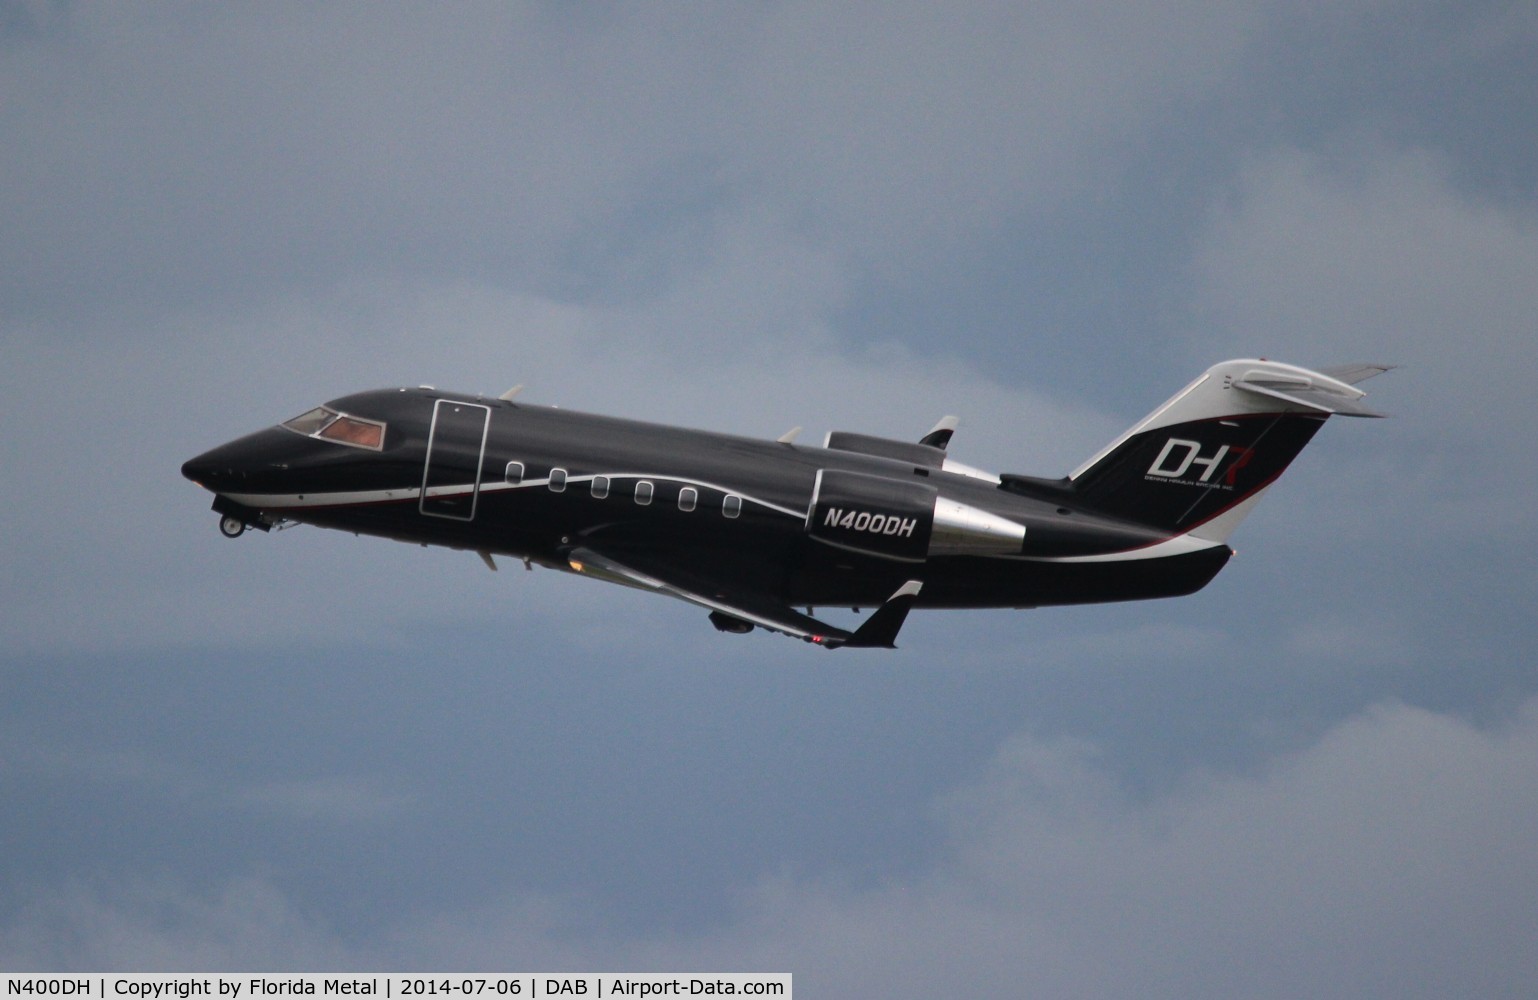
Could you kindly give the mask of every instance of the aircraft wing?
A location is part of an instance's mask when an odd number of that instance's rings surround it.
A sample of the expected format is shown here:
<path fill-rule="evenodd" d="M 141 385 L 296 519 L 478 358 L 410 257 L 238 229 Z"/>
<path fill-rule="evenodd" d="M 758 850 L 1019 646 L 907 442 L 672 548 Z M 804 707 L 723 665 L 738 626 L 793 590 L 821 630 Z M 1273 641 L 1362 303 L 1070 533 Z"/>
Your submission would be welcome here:
<path fill-rule="evenodd" d="M 696 575 L 628 551 L 622 556 L 610 555 L 590 545 L 573 548 L 568 554 L 568 564 L 578 573 L 675 597 L 737 620 L 832 648 L 842 646 L 891 648 L 922 584 L 918 581 L 908 581 L 853 633 L 798 612 L 771 596 L 745 588 L 725 587 Z"/>

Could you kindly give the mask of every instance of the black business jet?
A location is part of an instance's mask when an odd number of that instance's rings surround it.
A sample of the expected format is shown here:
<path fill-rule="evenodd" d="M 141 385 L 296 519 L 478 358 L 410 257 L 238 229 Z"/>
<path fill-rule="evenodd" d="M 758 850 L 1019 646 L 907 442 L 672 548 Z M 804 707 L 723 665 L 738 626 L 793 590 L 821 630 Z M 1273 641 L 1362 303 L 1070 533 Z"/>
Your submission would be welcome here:
<path fill-rule="evenodd" d="M 1373 417 L 1355 385 L 1388 367 L 1359 364 L 1314 371 L 1264 360 L 1233 360 L 1216 365 L 1062 480 L 991 474 L 954 461 L 946 453 L 957 419 L 947 416 L 917 442 L 833 431 L 821 447 L 795 444 L 795 430 L 772 442 L 518 403 L 515 388 L 498 399 L 412 387 L 349 395 L 193 458 L 182 474 L 212 492 L 225 536 L 299 523 L 473 551 L 495 570 L 498 554 L 668 595 L 702 606 L 720 631 L 744 633 L 758 627 L 832 647 L 892 647 L 910 608 L 1021 608 L 1186 595 L 1206 585 L 1233 554 L 1226 539 L 1330 415 Z M 853 632 L 811 617 L 817 605 L 877 609 Z"/>

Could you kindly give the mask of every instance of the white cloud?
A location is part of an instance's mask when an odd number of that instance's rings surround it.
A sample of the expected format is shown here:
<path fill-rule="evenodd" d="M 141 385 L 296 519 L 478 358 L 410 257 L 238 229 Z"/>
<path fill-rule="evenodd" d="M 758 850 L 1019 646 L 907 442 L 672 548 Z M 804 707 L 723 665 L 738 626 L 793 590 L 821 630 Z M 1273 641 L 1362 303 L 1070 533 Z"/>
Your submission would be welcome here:
<path fill-rule="evenodd" d="M 1346 667 L 1361 669 L 1366 667 L 1400 665 L 1415 662 L 1417 650 L 1425 640 L 1422 628 L 1402 613 L 1390 616 L 1368 617 L 1362 608 L 1355 608 L 1351 616 L 1335 613 L 1300 624 L 1288 639 L 1285 651 L 1291 663 L 1308 666 L 1311 672 L 1325 672 Z"/>
<path fill-rule="evenodd" d="M 96 749 L 59 739 L 55 734 L 22 734 L 13 728 L 0 734 L 0 740 L 11 779 L 39 779 L 60 787 L 105 789 L 131 798 L 166 802 L 193 815 L 207 811 L 227 820 L 258 815 L 309 826 L 320 824 L 376 824 L 406 812 L 416 804 L 416 797 L 382 777 L 369 775 L 339 775 L 276 778 L 271 771 L 261 780 L 234 777 L 201 760 L 191 764 L 159 752 L 121 748 Z"/>
<path fill-rule="evenodd" d="M 1438 997 L 1461 992 L 1490 996 L 1524 996 L 1538 968 L 1529 946 L 1537 917 L 1538 875 L 1531 835 L 1538 821 L 1538 784 L 1530 764 L 1538 747 L 1538 704 L 1530 703 L 1512 724 L 1487 732 L 1416 709 L 1385 705 L 1341 725 L 1306 750 L 1278 758 L 1257 778 L 1193 777 L 1184 788 L 1147 803 L 1131 800 L 1100 772 L 1087 748 L 1018 738 L 1004 745 L 987 774 L 952 798 L 953 856 L 937 868 L 864 892 L 792 877 L 765 884 L 740 923 L 714 934 L 640 943 L 563 941 L 543 952 L 578 963 L 648 967 L 791 969 L 802 988 L 827 996 L 983 994 L 1187 997 L 1197 995 Z M 449 964 L 474 964 L 505 941 L 526 949 L 541 933 L 522 916 L 478 932 L 438 937 Z"/>
<path fill-rule="evenodd" d="M 1437 421 L 1472 429 L 1521 406 L 1525 376 L 1538 360 L 1538 339 L 1532 335 L 1532 318 L 1538 311 L 1538 224 L 1516 212 L 1478 201 L 1454 188 L 1440 159 L 1427 153 L 1382 151 L 1343 163 L 1285 149 L 1256 160 L 1244 171 L 1231 198 L 1214 207 L 1194 261 L 1203 341 L 1245 344 L 1307 364 L 1351 360 L 1381 360 L 1405 364 L 1419 403 L 1434 408 Z"/>
<path fill-rule="evenodd" d="M 1003 221 L 1116 179 L 1124 152 L 1166 121 L 1169 111 L 1229 75 L 1258 23 L 1254 3 L 1213 9 L 1183 1 L 1157 9 L 1128 2 L 1068 13 L 1054 5 L 973 5 L 957 10 L 901 3 L 861 12 L 807 2 L 689 12 L 650 7 L 592 15 L 529 4 L 391 14 L 291 5 L 262 11 L 177 9 L 130 17 L 108 7 L 73 10 L 63 29 L 18 48 L 1 69 L 0 124 L 30 140 L 0 151 L 9 185 L 0 220 L 14 237 L 0 252 L 19 301 L 118 308 L 123 300 L 239 299 L 244 288 L 326 286 L 360 273 L 490 274 L 524 288 L 559 287 L 573 263 L 592 268 L 687 218 L 761 205 L 820 242 L 902 274 L 919 273 Z"/>
<path fill-rule="evenodd" d="M 208 894 L 162 886 L 119 893 L 69 889 L 56 900 L 32 907 L 0 935 L 0 961 L 9 967 L 314 968 L 328 960 L 342 967 L 791 970 L 800 989 L 824 996 L 984 994 L 1185 997 L 1196 995 L 1390 997 L 1523 996 L 1538 972 L 1530 941 L 1538 921 L 1538 868 L 1533 833 L 1538 827 L 1538 702 L 1529 702 L 1512 720 L 1487 730 L 1409 707 L 1385 704 L 1344 722 L 1305 749 L 1278 756 L 1255 776 L 1194 775 L 1182 786 L 1149 801 L 1126 795 L 1097 765 L 1092 747 L 1017 737 L 1006 742 L 983 774 L 941 802 L 951 830 L 946 860 L 868 890 L 790 874 L 763 882 L 731 921 L 713 931 L 634 936 L 604 929 L 600 901 L 482 900 L 433 915 L 405 913 L 377 939 L 338 946 L 322 926 L 261 882 L 237 882 Z"/>
<path fill-rule="evenodd" d="M 730 170 L 814 222 L 817 229 L 890 267 L 906 267 L 901 258 L 948 252 L 957 240 L 973 238 L 1012 214 L 1041 209 L 1116 177 L 1119 151 L 1162 121 L 1163 113 L 1226 75 L 1256 24 L 1255 4 L 1229 6 L 1104 4 L 1087 13 L 1050 4 L 975 4 L 953 9 L 904 2 L 865 12 L 815 3 L 780 4 L 740 77 Z"/>
<path fill-rule="evenodd" d="M 1352 158 L 1330 158 L 1279 149 L 1249 164 L 1230 197 L 1213 206 L 1196 250 L 1192 343 L 1207 351 L 1265 355 L 1306 365 L 1369 361 L 1401 364 L 1404 368 L 1366 384 L 1371 402 L 1396 416 L 1380 425 L 1326 430 L 1331 440 L 1300 463 L 1320 470 L 1315 483 L 1328 483 L 1341 502 L 1317 515 L 1333 522 L 1331 538 L 1393 537 L 1395 545 L 1423 551 L 1440 543 L 1482 544 L 1490 538 L 1531 539 L 1534 523 L 1527 499 L 1538 486 L 1534 464 L 1516 457 L 1538 450 L 1538 425 L 1529 418 L 1529 373 L 1538 368 L 1538 345 L 1533 319 L 1538 312 L 1538 225 L 1524 212 L 1478 199 L 1455 186 L 1442 159 L 1428 153 L 1372 148 Z"/>
<path fill-rule="evenodd" d="M 0 964 L 6 968 L 45 971 L 237 971 L 285 969 L 334 970 L 358 968 L 351 953 L 328 930 L 297 913 L 279 891 L 260 879 L 244 878 L 229 881 L 209 895 L 192 894 L 175 882 L 143 878 L 106 893 L 80 881 L 59 888 L 55 896 L 22 909 L 11 924 L 0 930 Z"/>

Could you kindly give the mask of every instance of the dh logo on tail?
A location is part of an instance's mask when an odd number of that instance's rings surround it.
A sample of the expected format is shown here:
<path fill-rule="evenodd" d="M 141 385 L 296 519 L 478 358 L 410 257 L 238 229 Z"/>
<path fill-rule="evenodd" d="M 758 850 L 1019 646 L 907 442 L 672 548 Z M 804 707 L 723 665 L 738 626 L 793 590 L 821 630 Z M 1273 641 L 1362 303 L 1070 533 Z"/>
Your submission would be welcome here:
<path fill-rule="evenodd" d="M 1249 463 L 1252 456 L 1252 449 L 1223 444 L 1210 456 L 1201 455 L 1202 445 L 1199 441 L 1170 437 L 1166 442 L 1158 456 L 1146 472 L 1145 476 L 1173 480 L 1182 480 L 1193 465 L 1202 467 L 1202 473 L 1194 482 L 1200 484 L 1209 484 L 1226 458 L 1233 456 L 1222 478 L 1222 485 L 1233 488 L 1239 470 Z"/>

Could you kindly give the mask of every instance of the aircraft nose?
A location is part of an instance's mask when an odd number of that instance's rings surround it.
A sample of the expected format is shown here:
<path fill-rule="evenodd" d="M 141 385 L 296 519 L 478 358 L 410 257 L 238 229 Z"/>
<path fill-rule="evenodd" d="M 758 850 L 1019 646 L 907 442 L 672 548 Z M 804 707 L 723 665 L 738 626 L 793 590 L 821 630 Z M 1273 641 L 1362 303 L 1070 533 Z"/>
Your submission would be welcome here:
<path fill-rule="evenodd" d="M 188 479 L 214 492 L 220 492 L 246 483 L 254 473 L 273 464 L 272 450 L 290 436 L 285 433 L 259 432 L 219 446 L 193 458 L 183 464 L 181 473 Z"/>
<path fill-rule="evenodd" d="M 229 442 L 188 460 L 182 467 L 182 475 L 212 492 L 223 494 L 297 494 L 321 490 L 328 469 L 338 468 L 338 460 L 350 457 L 351 449 L 339 449 L 334 444 L 312 440 L 280 427 L 266 429 Z"/>
<path fill-rule="evenodd" d="M 206 488 L 217 491 L 219 486 L 229 479 L 233 471 L 228 464 L 220 461 L 219 449 L 215 449 L 187 461 L 181 467 L 182 475 L 193 482 Z"/>

